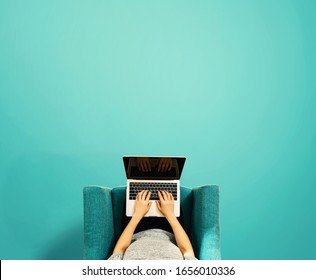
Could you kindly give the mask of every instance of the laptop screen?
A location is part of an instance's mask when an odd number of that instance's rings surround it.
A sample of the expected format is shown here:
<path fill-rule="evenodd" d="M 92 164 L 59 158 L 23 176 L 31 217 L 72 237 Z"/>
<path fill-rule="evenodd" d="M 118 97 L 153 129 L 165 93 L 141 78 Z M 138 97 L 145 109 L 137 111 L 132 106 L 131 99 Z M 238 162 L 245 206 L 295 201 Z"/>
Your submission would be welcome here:
<path fill-rule="evenodd" d="M 186 158 L 184 157 L 152 157 L 130 156 L 124 156 L 123 159 L 126 175 L 128 179 L 151 180 L 179 180 L 183 169 Z"/>

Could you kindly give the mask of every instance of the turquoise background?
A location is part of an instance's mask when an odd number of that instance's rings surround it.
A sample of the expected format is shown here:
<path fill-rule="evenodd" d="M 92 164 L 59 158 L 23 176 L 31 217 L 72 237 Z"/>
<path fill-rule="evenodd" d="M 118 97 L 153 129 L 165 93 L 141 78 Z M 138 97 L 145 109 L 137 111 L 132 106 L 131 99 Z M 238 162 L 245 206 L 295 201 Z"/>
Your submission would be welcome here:
<path fill-rule="evenodd" d="M 84 1 L 0 0 L 0 259 L 82 259 L 83 226 L 82 187 L 91 184 L 108 186 L 125 185 L 125 177 L 121 156 L 125 154 L 176 155 L 187 155 L 187 163 L 183 172 L 182 185 L 218 184 L 221 188 L 221 246 L 223 259 L 316 259 L 316 146 L 316 81 L 316 16 L 316 4 L 315 0 L 215 1 Z"/>

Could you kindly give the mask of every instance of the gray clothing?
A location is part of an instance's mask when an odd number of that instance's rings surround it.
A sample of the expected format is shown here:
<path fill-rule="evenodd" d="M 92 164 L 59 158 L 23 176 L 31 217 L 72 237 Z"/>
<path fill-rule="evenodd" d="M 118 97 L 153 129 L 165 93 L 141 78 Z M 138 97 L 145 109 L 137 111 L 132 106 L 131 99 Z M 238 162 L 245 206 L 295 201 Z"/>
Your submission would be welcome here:
<path fill-rule="evenodd" d="M 151 229 L 139 232 L 133 235 L 130 246 L 126 250 L 124 254 L 120 252 L 114 254 L 110 256 L 109 260 L 164 260 L 168 259 L 181 260 L 196 260 L 196 258 L 191 256 L 182 255 L 181 251 L 176 245 L 175 237 L 172 233 L 159 229 Z"/>

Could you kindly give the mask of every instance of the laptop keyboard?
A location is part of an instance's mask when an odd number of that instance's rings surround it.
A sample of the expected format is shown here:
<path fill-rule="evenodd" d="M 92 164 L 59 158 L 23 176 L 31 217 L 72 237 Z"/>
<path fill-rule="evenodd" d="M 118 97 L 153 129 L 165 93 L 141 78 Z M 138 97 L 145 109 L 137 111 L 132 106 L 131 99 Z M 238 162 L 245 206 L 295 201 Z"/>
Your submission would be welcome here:
<path fill-rule="evenodd" d="M 138 193 L 143 190 L 147 190 L 151 191 L 150 201 L 151 200 L 159 200 L 158 193 L 158 191 L 166 191 L 172 193 L 174 200 L 177 200 L 177 183 L 173 183 L 153 182 L 130 182 L 130 188 L 129 199 L 131 200 L 135 200 Z"/>

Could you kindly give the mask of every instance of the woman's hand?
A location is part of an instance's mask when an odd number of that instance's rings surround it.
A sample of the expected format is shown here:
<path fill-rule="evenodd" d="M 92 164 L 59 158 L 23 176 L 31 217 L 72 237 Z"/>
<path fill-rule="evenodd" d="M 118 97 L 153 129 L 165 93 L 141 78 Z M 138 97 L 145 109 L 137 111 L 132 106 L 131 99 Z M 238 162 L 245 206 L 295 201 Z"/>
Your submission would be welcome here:
<path fill-rule="evenodd" d="M 151 192 L 147 190 L 142 190 L 144 191 L 139 192 L 136 198 L 134 212 L 133 217 L 138 217 L 136 218 L 142 219 L 146 214 L 149 210 L 151 206 L 152 202 L 149 202 L 150 196 L 151 196 Z"/>
<path fill-rule="evenodd" d="M 147 191 L 141 191 L 137 196 L 135 204 L 134 213 L 132 219 L 131 219 L 121 235 L 114 249 L 113 254 L 117 252 L 119 252 L 124 253 L 130 244 L 135 230 L 138 224 L 143 217 L 148 211 L 150 209 L 151 203 L 149 201 L 151 193 Z"/>
<path fill-rule="evenodd" d="M 159 210 L 166 218 L 170 216 L 174 215 L 174 199 L 172 194 L 168 192 L 164 191 L 159 191 L 158 193 L 159 201 L 156 201 L 157 206 Z"/>
<path fill-rule="evenodd" d="M 172 229 L 178 246 L 183 255 L 186 255 L 194 257 L 194 253 L 192 245 L 185 231 L 179 222 L 174 213 L 174 199 L 171 193 L 170 193 L 163 191 L 162 192 L 158 192 L 158 194 L 160 201 L 156 201 L 158 209 L 159 209 L 161 213 L 165 216 L 169 223 Z"/>

